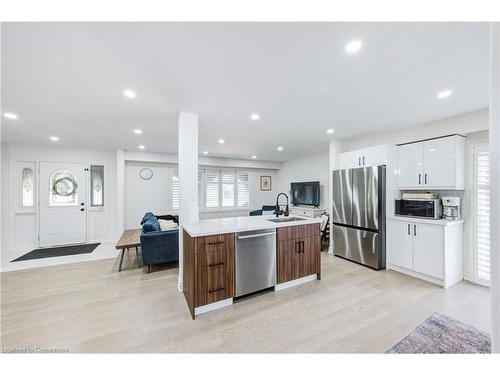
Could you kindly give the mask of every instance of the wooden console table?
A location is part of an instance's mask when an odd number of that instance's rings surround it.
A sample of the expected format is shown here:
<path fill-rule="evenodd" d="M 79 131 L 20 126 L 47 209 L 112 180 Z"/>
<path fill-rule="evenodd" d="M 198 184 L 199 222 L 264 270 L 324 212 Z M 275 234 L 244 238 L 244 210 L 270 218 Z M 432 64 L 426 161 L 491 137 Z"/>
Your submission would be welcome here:
<path fill-rule="evenodd" d="M 118 250 L 122 250 L 121 255 L 119 267 L 119 272 L 121 271 L 125 250 L 129 250 L 131 248 L 135 248 L 136 254 L 137 264 L 140 269 L 140 263 L 139 259 L 138 248 L 140 245 L 140 239 L 141 229 L 131 229 L 129 230 L 125 230 L 116 244 L 115 247 Z"/>

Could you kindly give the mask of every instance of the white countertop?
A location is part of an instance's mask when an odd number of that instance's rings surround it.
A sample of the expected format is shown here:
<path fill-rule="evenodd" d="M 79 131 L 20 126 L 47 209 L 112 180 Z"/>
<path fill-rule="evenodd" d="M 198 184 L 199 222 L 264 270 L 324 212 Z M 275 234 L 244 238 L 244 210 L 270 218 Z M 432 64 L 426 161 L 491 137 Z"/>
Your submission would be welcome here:
<path fill-rule="evenodd" d="M 298 217 L 304 220 L 276 223 L 266 220 L 276 218 L 272 215 L 264 215 L 262 216 L 250 216 L 223 218 L 201 220 L 195 224 L 184 224 L 183 229 L 192 237 L 196 237 L 210 235 L 223 234 L 254 230 L 278 228 L 283 227 L 300 225 L 321 223 L 323 221 L 319 218 L 308 218 L 291 215 L 288 217 Z M 284 216 L 280 216 L 282 219 Z"/>
<path fill-rule="evenodd" d="M 418 218 L 411 216 L 388 216 L 387 219 L 392 220 L 406 221 L 425 224 L 436 225 L 453 225 L 457 224 L 462 223 L 465 221 L 463 220 L 454 220 L 454 221 L 442 219 L 430 219 Z"/>

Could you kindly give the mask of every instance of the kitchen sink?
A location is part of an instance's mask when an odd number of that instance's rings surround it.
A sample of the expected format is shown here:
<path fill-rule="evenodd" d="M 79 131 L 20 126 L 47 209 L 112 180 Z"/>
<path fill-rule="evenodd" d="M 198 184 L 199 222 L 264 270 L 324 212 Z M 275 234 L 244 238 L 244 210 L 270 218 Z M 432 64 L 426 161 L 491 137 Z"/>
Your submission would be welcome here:
<path fill-rule="evenodd" d="M 286 222 L 290 222 L 306 220 L 305 218 L 291 217 L 281 217 L 283 218 L 267 219 L 266 220 L 277 223 Z"/>

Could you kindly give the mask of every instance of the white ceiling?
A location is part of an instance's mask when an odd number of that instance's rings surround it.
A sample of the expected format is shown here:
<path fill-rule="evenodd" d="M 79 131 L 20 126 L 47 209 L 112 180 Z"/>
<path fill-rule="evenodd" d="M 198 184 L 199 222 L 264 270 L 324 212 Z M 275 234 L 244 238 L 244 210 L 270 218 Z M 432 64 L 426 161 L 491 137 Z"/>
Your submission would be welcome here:
<path fill-rule="evenodd" d="M 281 161 L 326 150 L 329 138 L 348 139 L 363 134 L 415 125 L 486 107 L 488 103 L 488 23 L 92 23 L 3 23 L 2 28 L 2 111 L 17 113 L 19 120 L 3 120 L 3 140 L 50 145 L 49 135 L 57 135 L 61 146 L 137 149 L 139 144 L 145 144 L 147 151 L 177 152 L 177 112 L 182 111 L 198 112 L 200 120 L 200 152 L 207 149 L 210 154 L 243 158 L 257 155 L 259 160 Z M 359 53 L 351 55 L 344 53 L 345 44 L 352 39 L 362 39 L 363 47 Z M 436 93 L 444 89 L 452 89 L 454 94 L 446 100 L 436 100 Z M 136 99 L 126 99 L 122 93 L 126 87 L 137 91 Z M 260 113 L 261 121 L 253 122 L 249 117 L 252 112 Z M 334 136 L 325 134 L 328 128 L 335 128 Z M 144 133 L 139 136 L 132 132 L 139 127 Z M 225 138 L 226 144 L 218 145 L 218 138 Z M 280 153 L 276 149 L 278 144 L 285 148 Z"/>

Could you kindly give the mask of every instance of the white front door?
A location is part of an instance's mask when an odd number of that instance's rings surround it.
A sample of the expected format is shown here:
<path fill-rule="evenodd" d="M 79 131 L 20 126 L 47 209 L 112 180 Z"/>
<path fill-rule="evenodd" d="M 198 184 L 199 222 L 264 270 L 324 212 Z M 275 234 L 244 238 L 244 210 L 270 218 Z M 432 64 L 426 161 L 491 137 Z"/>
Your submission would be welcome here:
<path fill-rule="evenodd" d="M 40 162 L 40 246 L 42 247 L 82 243 L 86 242 L 87 179 L 85 170 L 86 166 L 82 164 L 51 162 Z"/>

